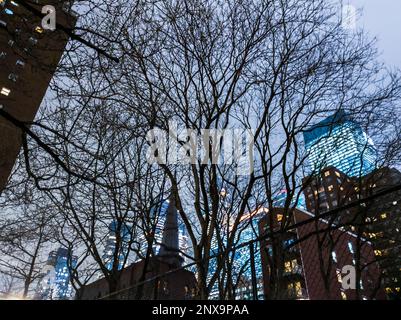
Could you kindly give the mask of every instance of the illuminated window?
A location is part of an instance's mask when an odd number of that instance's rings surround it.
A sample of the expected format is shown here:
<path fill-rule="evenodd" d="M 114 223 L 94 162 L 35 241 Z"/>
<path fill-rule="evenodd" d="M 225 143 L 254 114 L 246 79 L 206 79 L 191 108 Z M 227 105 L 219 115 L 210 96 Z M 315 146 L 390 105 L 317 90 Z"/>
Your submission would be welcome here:
<path fill-rule="evenodd" d="M 383 252 L 382 254 L 382 251 L 378 250 L 374 250 L 374 254 L 377 256 L 382 256 Z"/>
<path fill-rule="evenodd" d="M 0 92 L 2 95 L 9 96 L 9 95 L 11 92 L 11 90 L 7 88 L 3 87 Z"/>
<path fill-rule="evenodd" d="M 8 15 L 12 15 L 15 13 L 10 9 L 7 8 L 3 11 Z"/>
<path fill-rule="evenodd" d="M 386 289 L 385 287 L 385 292 L 389 294 L 390 293 L 392 293 L 392 289 L 388 287 Z"/>
<path fill-rule="evenodd" d="M 277 216 L 277 221 L 280 222 L 282 221 L 283 217 L 283 215 L 279 214 Z"/>
<path fill-rule="evenodd" d="M 285 262 L 285 266 L 284 266 L 285 268 L 285 272 L 290 273 L 292 272 L 292 266 L 290 261 L 286 261 L 288 262 Z"/>
<path fill-rule="evenodd" d="M 335 172 L 335 173 L 337 177 L 341 177 L 340 173 L 339 172 Z"/>
<path fill-rule="evenodd" d="M 334 188 L 333 185 L 331 185 L 328 187 L 328 191 L 331 192 L 332 192 Z"/>
<path fill-rule="evenodd" d="M 384 219 L 383 220 L 387 218 L 387 214 L 386 213 L 382 213 L 380 217 L 382 218 L 380 219 Z"/>
<path fill-rule="evenodd" d="M 42 27 L 38 26 L 35 28 L 35 32 L 42 34 L 44 31 L 44 29 Z"/>
<path fill-rule="evenodd" d="M 332 253 L 332 258 L 335 263 L 337 263 L 337 258 L 336 253 L 334 250 Z"/>
<path fill-rule="evenodd" d="M 342 279 L 341 270 L 337 269 L 336 271 L 337 279 L 339 283 L 342 283 Z"/>
<path fill-rule="evenodd" d="M 341 296 L 343 300 L 347 300 L 347 296 L 346 296 L 345 292 L 341 292 Z"/>
<path fill-rule="evenodd" d="M 324 175 L 326 176 L 324 177 L 326 177 L 330 176 L 330 172 L 328 171 L 326 171 Z"/>

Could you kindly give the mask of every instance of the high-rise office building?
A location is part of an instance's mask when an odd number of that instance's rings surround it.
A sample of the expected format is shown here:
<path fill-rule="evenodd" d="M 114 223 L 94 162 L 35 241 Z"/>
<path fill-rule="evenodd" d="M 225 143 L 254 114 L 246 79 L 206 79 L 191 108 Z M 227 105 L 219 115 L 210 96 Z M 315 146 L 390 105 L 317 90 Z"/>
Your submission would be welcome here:
<path fill-rule="evenodd" d="M 359 177 L 367 174 L 374 170 L 376 166 L 377 157 L 375 148 L 372 141 L 363 130 L 361 126 L 343 111 L 340 110 L 333 115 L 313 126 L 304 132 L 304 140 L 312 173 L 319 173 L 324 167 L 333 166 L 340 170 L 347 175 Z"/>
<path fill-rule="evenodd" d="M 70 283 L 70 267 L 74 268 L 77 262 L 77 257 L 71 255 L 71 254 L 66 248 L 60 248 L 56 251 L 51 251 L 46 265 L 42 271 L 42 277 L 38 285 L 35 295 L 35 299 L 44 300 L 70 300 L 73 296 L 73 289 Z"/>
<path fill-rule="evenodd" d="M 55 31 L 45 30 L 42 26 L 41 8 L 45 5 L 53 5 L 56 9 L 57 24 L 66 28 L 71 28 L 75 23 L 76 19 L 70 11 L 70 1 L 53 0 L 39 1 L 21 1 L 0 0 L 0 109 L 19 121 L 28 123 L 33 121 L 53 75 L 65 48 L 68 38 L 67 34 L 57 27 Z M 20 129 L 4 117 L 0 115 L 0 135 L 8 138 L 2 140 L 0 148 L 0 192 L 4 189 L 21 146 L 21 134 Z"/>
<path fill-rule="evenodd" d="M 170 204 L 170 200 L 168 199 L 162 201 L 160 205 L 152 209 L 152 212 L 155 223 L 153 252 L 157 255 L 160 251 L 160 243 L 162 243 L 163 233 L 165 226 L 167 213 L 169 209 Z M 178 214 L 178 237 L 179 241 L 180 255 L 183 259 L 183 263 L 184 265 L 193 261 L 186 256 L 192 256 L 192 248 L 189 237 L 184 224 Z M 142 233 L 139 237 L 139 242 L 142 246 L 141 245 L 141 250 L 143 257 L 146 253 L 147 248 L 142 244 L 146 244 L 145 236 Z"/>
<path fill-rule="evenodd" d="M 117 236 L 118 232 L 117 233 L 118 224 L 116 221 L 112 221 L 109 226 L 109 230 L 104 251 L 103 257 L 102 257 L 106 267 L 108 270 L 112 270 L 114 261 L 114 255 L 116 247 Z M 128 248 L 131 236 L 131 231 L 129 227 L 124 224 L 121 228 L 120 233 L 120 240 L 119 251 L 117 256 L 118 260 L 118 270 L 120 270 L 124 267 L 124 263 L 127 262 L 127 255 L 129 251 Z"/>

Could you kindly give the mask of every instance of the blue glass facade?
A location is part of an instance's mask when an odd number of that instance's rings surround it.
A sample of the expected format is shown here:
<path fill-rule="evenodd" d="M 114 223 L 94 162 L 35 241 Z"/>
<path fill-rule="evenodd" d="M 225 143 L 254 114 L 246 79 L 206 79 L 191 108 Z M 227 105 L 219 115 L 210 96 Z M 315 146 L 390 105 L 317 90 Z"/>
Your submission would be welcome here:
<path fill-rule="evenodd" d="M 68 250 L 64 248 L 60 248 L 56 251 L 50 252 L 47 264 L 43 271 L 43 276 L 39 284 L 35 297 L 36 299 L 47 300 L 70 300 L 73 296 L 73 289 L 70 283 L 70 269 L 68 264 L 69 254 L 70 254 Z M 74 256 L 71 256 L 71 266 L 73 269 L 76 265 L 78 259 Z"/>
<path fill-rule="evenodd" d="M 363 130 L 360 125 L 342 111 L 340 111 L 315 125 L 304 133 L 304 140 L 311 168 L 313 173 L 320 172 L 324 167 L 333 166 L 340 170 L 348 176 L 357 177 L 363 176 L 371 172 L 376 168 L 377 154 L 372 141 Z"/>
<path fill-rule="evenodd" d="M 109 226 L 109 233 L 106 242 L 105 250 L 103 256 L 103 260 L 107 269 L 112 270 L 114 258 L 114 253 L 115 249 L 117 229 L 118 225 L 116 221 L 112 221 Z M 118 269 L 121 270 L 124 266 L 124 262 L 128 253 L 128 247 L 131 235 L 130 228 L 126 225 L 120 229 L 120 235 L 122 243 L 120 247 L 120 251 L 118 255 Z"/>
<path fill-rule="evenodd" d="M 158 255 L 160 248 L 160 243 L 162 242 L 164 226 L 165 225 L 166 217 L 169 206 L 169 200 L 162 200 L 161 204 L 156 208 L 152 208 L 151 213 L 155 215 L 154 218 L 156 222 L 154 239 L 153 252 Z M 187 234 L 185 226 L 182 222 L 178 214 L 179 239 L 179 245 L 180 251 L 184 252 L 188 255 L 192 256 L 192 247 L 190 244 L 190 240 Z M 184 265 L 189 263 L 193 261 L 182 254 L 179 255 L 184 259 Z M 142 244 L 146 242 L 144 235 L 140 235 L 139 240 Z M 142 247 L 141 251 L 143 255 L 145 255 L 147 247 Z"/>
<path fill-rule="evenodd" d="M 253 300 L 252 276 L 250 248 L 250 245 L 244 245 L 244 246 L 236 250 L 234 256 L 232 274 L 234 283 L 239 282 L 236 291 L 236 298 L 242 300 Z M 246 215 L 238 228 L 237 242 L 233 246 L 238 247 L 258 237 L 258 223 L 261 216 L 266 212 L 264 208 L 247 216 Z M 260 245 L 258 241 L 254 245 L 254 254 L 257 288 L 258 299 L 262 300 L 264 296 L 263 287 L 263 276 L 260 249 Z M 217 262 L 216 258 L 210 259 L 209 266 L 208 279 L 210 280 L 215 271 L 217 266 Z M 216 283 L 210 293 L 209 299 L 218 299 L 219 297 L 218 285 Z M 217 241 L 215 238 L 212 243 L 211 255 L 217 255 L 219 252 Z M 223 243 L 227 239 L 222 239 Z"/>

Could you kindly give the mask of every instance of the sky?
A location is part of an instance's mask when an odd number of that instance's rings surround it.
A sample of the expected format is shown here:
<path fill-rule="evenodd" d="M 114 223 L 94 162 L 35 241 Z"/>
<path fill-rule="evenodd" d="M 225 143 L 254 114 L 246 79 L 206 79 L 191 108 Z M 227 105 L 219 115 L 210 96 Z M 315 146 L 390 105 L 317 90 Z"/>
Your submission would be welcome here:
<path fill-rule="evenodd" d="M 377 36 L 379 42 L 378 47 L 382 55 L 384 62 L 390 66 L 401 68 L 401 0 L 349 0 L 350 4 L 354 5 L 358 8 L 362 9 L 362 15 L 358 24 L 364 27 L 367 32 L 372 36 Z"/>

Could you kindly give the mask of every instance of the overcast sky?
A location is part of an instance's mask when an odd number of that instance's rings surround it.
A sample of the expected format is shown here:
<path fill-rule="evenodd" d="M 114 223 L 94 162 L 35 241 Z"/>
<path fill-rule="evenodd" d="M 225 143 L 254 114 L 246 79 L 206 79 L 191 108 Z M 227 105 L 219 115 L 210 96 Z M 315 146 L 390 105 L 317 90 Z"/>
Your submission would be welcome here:
<path fill-rule="evenodd" d="M 379 43 L 379 48 L 383 55 L 383 59 L 387 64 L 401 68 L 401 0 L 347 0 L 352 4 L 353 4 L 358 8 L 363 8 L 362 13 L 362 17 L 359 23 L 363 25 L 370 35 L 377 36 Z"/>

